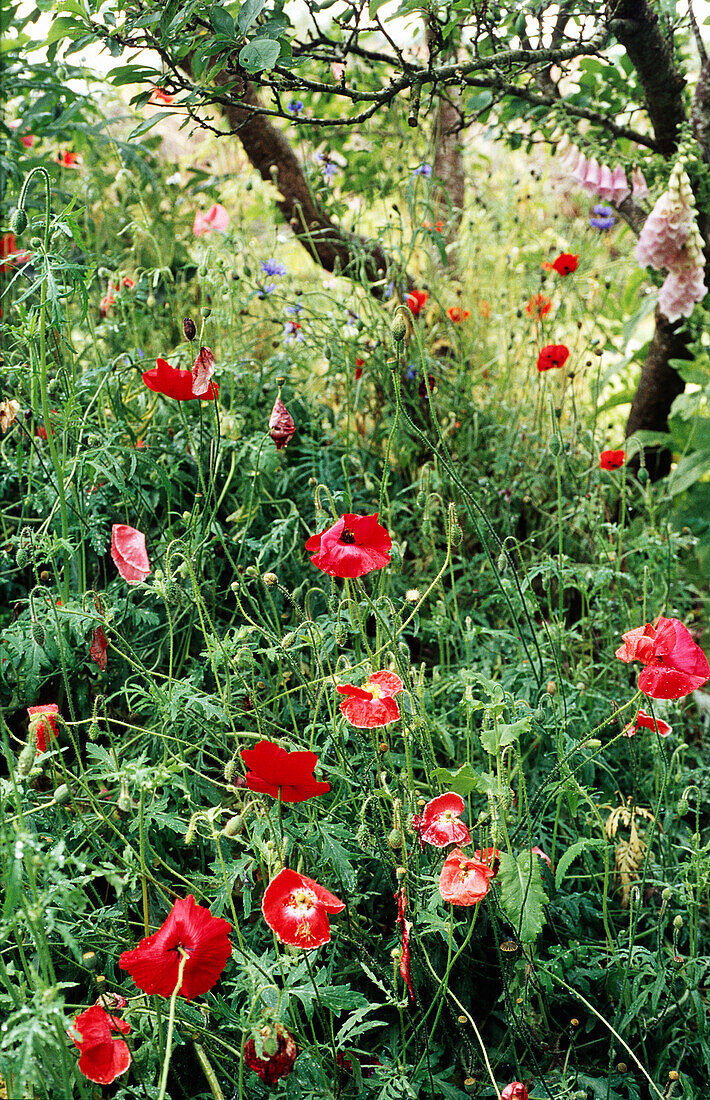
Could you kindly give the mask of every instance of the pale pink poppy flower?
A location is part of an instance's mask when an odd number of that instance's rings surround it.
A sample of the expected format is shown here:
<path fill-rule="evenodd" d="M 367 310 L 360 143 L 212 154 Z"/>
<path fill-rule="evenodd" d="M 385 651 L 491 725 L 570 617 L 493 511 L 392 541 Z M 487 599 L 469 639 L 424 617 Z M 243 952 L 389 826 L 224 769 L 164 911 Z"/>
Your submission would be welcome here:
<path fill-rule="evenodd" d="M 228 212 L 221 204 L 214 204 L 206 213 L 201 211 L 196 211 L 193 227 L 193 234 L 198 237 L 207 235 L 215 231 L 220 231 L 225 232 L 228 228 L 230 220 Z"/>
<path fill-rule="evenodd" d="M 111 555 L 120 575 L 130 585 L 141 583 L 150 574 L 150 566 L 145 543 L 145 535 L 136 529 L 124 524 L 113 524 L 112 529 Z"/>

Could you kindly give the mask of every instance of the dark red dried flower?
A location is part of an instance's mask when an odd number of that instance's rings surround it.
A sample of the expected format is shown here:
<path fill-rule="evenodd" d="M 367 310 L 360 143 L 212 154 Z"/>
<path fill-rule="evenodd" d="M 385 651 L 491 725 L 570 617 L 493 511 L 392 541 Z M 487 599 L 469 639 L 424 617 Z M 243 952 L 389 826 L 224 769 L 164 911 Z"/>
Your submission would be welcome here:
<path fill-rule="evenodd" d="M 288 445 L 295 433 L 296 429 L 294 421 L 279 394 L 276 399 L 269 420 L 269 433 L 278 450 Z"/>
<path fill-rule="evenodd" d="M 195 359 L 192 371 L 192 396 L 202 398 L 210 395 L 210 381 L 215 371 L 215 358 L 210 348 L 202 346 Z"/>
<path fill-rule="evenodd" d="M 99 626 L 94 629 L 90 650 L 90 657 L 97 664 L 101 671 L 105 671 L 107 667 L 107 640 L 102 627 Z"/>
<path fill-rule="evenodd" d="M 401 975 L 408 989 L 411 999 L 415 1000 L 415 996 L 411 976 L 411 960 L 409 940 L 409 935 L 412 925 L 406 918 L 405 913 L 408 900 L 403 886 L 394 895 L 398 908 L 396 923 L 401 928 L 401 955 L 399 969 Z"/>
<path fill-rule="evenodd" d="M 296 1045 L 292 1035 L 278 1023 L 274 1029 L 267 1025 L 259 1029 L 258 1033 L 262 1055 L 258 1056 L 256 1039 L 252 1037 L 244 1044 L 244 1061 L 246 1066 L 256 1072 L 263 1082 L 268 1085 L 274 1084 L 291 1073 L 297 1054 Z M 272 1054 L 268 1052 L 275 1047 Z"/>

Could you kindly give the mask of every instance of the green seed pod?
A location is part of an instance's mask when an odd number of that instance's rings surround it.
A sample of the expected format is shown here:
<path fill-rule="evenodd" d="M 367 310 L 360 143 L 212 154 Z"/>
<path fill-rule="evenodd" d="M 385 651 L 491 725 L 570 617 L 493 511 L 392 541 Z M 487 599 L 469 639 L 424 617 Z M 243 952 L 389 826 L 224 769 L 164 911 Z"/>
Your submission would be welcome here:
<path fill-rule="evenodd" d="M 689 809 L 689 804 L 686 798 L 680 798 L 677 804 L 677 812 L 680 817 L 684 816 L 688 813 Z"/>
<path fill-rule="evenodd" d="M 57 787 L 54 793 L 53 800 L 54 804 L 59 805 L 65 804 L 71 800 L 71 792 L 67 784 L 65 783 Z"/>
<path fill-rule="evenodd" d="M 26 212 L 22 207 L 18 207 L 13 213 L 10 220 L 10 229 L 17 237 L 26 230 L 28 224 L 28 220 Z"/>
<path fill-rule="evenodd" d="M 555 434 L 551 436 L 548 442 L 548 451 L 554 456 L 558 456 L 562 450 L 562 442 L 559 436 Z"/>
<path fill-rule="evenodd" d="M 212 312 L 211 308 L 207 307 L 202 307 L 200 311 L 201 316 L 205 319 L 209 318 Z"/>
<path fill-rule="evenodd" d="M 234 837 L 241 832 L 243 825 L 243 815 L 239 814 L 234 816 L 227 821 L 222 831 L 223 835 L 230 837 Z"/>
<path fill-rule="evenodd" d="M 649 479 L 649 475 L 648 471 L 646 467 L 641 467 L 638 471 L 638 479 L 641 484 L 646 484 Z"/>
<path fill-rule="evenodd" d="M 18 758 L 17 767 L 18 774 L 23 777 L 27 777 L 33 767 L 37 752 L 36 745 L 32 739 L 25 745 Z"/>
<path fill-rule="evenodd" d="M 37 646 L 44 647 L 46 640 L 46 633 L 44 628 L 40 622 L 36 621 L 31 624 L 30 632 L 32 639 Z"/>
<path fill-rule="evenodd" d="M 82 964 L 86 970 L 92 972 L 96 969 L 98 962 L 97 954 L 93 951 L 87 951 L 82 954 Z"/>
<path fill-rule="evenodd" d="M 20 547 L 17 551 L 16 556 L 16 563 L 19 568 L 25 568 L 27 565 L 29 560 L 29 556 L 27 551 L 24 547 Z"/>

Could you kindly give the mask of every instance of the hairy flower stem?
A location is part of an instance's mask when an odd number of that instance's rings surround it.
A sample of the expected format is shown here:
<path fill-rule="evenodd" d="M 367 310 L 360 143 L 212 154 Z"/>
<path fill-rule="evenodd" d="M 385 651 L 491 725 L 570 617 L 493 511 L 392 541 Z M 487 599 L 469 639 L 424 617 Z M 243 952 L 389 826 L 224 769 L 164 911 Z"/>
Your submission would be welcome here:
<path fill-rule="evenodd" d="M 178 979 L 174 990 L 171 996 L 170 1002 L 165 1054 L 161 1076 L 158 1100 L 165 1100 L 172 1050 L 172 1041 L 175 1019 L 175 1013 L 177 997 L 182 986 L 184 969 L 189 956 L 182 947 L 178 946 L 178 950 L 181 956 L 179 964 Z"/>

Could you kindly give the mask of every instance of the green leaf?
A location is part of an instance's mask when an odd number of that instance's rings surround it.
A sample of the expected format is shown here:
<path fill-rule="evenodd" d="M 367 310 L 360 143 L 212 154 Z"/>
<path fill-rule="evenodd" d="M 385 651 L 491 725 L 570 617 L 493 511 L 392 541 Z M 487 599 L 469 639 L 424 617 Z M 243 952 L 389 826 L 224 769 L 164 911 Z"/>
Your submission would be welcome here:
<path fill-rule="evenodd" d="M 257 38 L 246 44 L 239 53 L 239 62 L 248 73 L 256 73 L 273 68 L 279 56 L 281 48 L 279 42 L 268 38 Z"/>
<path fill-rule="evenodd" d="M 688 455 L 681 459 L 671 474 L 668 480 L 668 491 L 673 496 L 679 494 L 687 489 L 710 471 L 710 454 L 706 452 L 696 452 Z"/>
<path fill-rule="evenodd" d="M 219 6 L 214 6 L 210 13 L 210 19 L 215 32 L 231 39 L 235 37 L 235 26 L 234 21 L 230 13 L 225 9 Z"/>
<path fill-rule="evenodd" d="M 127 139 L 129 141 L 148 132 L 154 126 L 163 119 L 170 116 L 174 113 L 170 111 L 163 111 L 149 118 L 145 119 L 136 127 L 132 130 Z"/>
<path fill-rule="evenodd" d="M 265 0 L 246 0 L 241 6 L 237 18 L 237 25 L 242 34 L 246 33 L 261 13 L 265 5 Z"/>
<path fill-rule="evenodd" d="M 86 33 L 86 26 L 78 22 L 74 19 L 70 17 L 61 16 L 53 19 L 44 45 L 49 45 L 54 42 L 64 38 L 69 38 L 74 39 Z"/>
<path fill-rule="evenodd" d="M 566 850 L 558 861 L 555 873 L 555 885 L 558 890 L 568 869 L 573 861 L 586 849 L 604 849 L 606 843 L 599 838 L 595 839 L 582 837 L 573 844 Z"/>
<path fill-rule="evenodd" d="M 523 944 L 533 942 L 544 926 L 546 919 L 544 906 L 549 900 L 543 888 L 539 858 L 528 850 L 521 853 L 516 859 L 507 853 L 501 853 L 498 877 L 501 890 L 501 907 Z"/>
<path fill-rule="evenodd" d="M 498 724 L 497 728 L 482 731 L 480 735 L 481 742 L 485 750 L 491 755 L 496 755 L 504 747 L 513 743 L 519 739 L 522 734 L 530 730 L 531 720 L 530 716 L 526 716 L 511 724 Z"/>
<path fill-rule="evenodd" d="M 465 797 L 474 790 L 484 794 L 498 791 L 498 784 L 496 778 L 490 773 L 478 773 L 473 770 L 470 764 L 466 763 L 454 773 L 442 768 L 437 769 L 432 776 L 449 790 Z"/>

